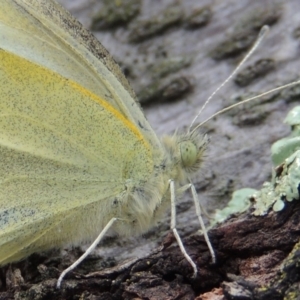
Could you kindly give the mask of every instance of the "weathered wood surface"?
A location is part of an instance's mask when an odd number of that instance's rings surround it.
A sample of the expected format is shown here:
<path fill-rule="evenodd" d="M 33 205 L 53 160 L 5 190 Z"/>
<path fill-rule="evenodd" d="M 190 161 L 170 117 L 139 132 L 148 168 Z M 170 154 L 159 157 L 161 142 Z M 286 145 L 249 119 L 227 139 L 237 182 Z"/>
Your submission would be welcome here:
<path fill-rule="evenodd" d="M 195 279 L 191 279 L 191 268 L 183 258 L 176 244 L 160 249 L 162 243 L 167 244 L 173 240 L 170 235 L 166 238 L 169 225 L 169 216 L 148 234 L 138 239 L 107 239 L 97 253 L 103 259 L 98 262 L 92 257 L 65 280 L 61 290 L 56 290 L 55 285 L 59 272 L 79 254 L 60 256 L 35 256 L 27 261 L 2 269 L 0 299 L 195 299 L 229 299 L 234 294 L 245 297 L 236 299 L 283 299 L 284 295 L 299 288 L 296 246 L 284 272 L 281 265 L 299 240 L 299 203 L 292 203 L 278 214 L 272 213 L 264 217 L 254 217 L 248 212 L 232 219 L 209 232 L 210 237 L 217 254 L 217 264 L 212 266 L 204 239 L 195 233 L 199 227 L 191 200 L 188 194 L 178 206 L 178 228 L 188 252 L 198 264 L 199 276 Z M 234 96 L 261 92 L 296 79 L 300 70 L 299 49 L 299 40 L 292 35 L 300 24 L 299 1 L 293 0 L 275 6 L 273 1 L 244 1 L 201 2 L 201 6 L 208 4 L 212 11 L 212 19 L 207 25 L 196 30 L 188 30 L 179 24 L 152 38 L 136 44 L 130 44 L 127 39 L 129 32 L 127 27 L 95 33 L 97 37 L 129 72 L 129 78 L 138 92 L 144 84 L 151 82 L 147 65 L 162 61 L 162 57 L 188 56 L 193 60 L 190 66 L 175 73 L 170 76 L 187 76 L 193 85 L 193 90 L 175 102 L 153 103 L 145 106 L 145 113 L 158 134 L 169 133 L 187 126 L 201 105 L 211 93 L 228 75 L 240 59 L 242 54 L 214 61 L 210 56 L 212 49 L 230 36 L 240 22 L 262 9 L 273 12 L 278 18 L 269 35 L 247 65 L 251 65 L 259 59 L 270 58 L 275 61 L 275 70 L 246 87 L 238 87 L 232 82 L 215 98 L 201 117 L 201 121 L 225 105 Z M 210 213 L 225 206 L 233 190 L 246 186 L 259 189 L 263 182 L 271 178 L 270 145 L 288 133 L 288 127 L 281 124 L 288 110 L 296 103 L 280 95 L 275 101 L 263 104 L 253 112 L 238 112 L 238 118 L 248 121 L 247 126 L 233 124 L 233 116 L 224 115 L 209 123 L 204 130 L 209 132 L 211 142 L 208 151 L 206 164 L 194 181 L 202 203 Z M 90 17 L 94 11 L 93 1 L 79 1 L 61 0 L 86 25 L 90 25 Z M 111 264 L 115 264 L 137 255 L 144 258 L 122 271 L 110 271 L 86 278 L 77 273 L 88 274 Z M 147 18 L 158 13 L 170 3 L 180 5 L 175 1 L 144 1 L 140 15 Z M 188 11 L 193 7 L 199 7 L 199 2 L 189 0 L 181 4 Z M 273 289 L 267 288 L 268 283 L 272 285 Z M 157 249 L 155 253 L 147 255 Z"/>

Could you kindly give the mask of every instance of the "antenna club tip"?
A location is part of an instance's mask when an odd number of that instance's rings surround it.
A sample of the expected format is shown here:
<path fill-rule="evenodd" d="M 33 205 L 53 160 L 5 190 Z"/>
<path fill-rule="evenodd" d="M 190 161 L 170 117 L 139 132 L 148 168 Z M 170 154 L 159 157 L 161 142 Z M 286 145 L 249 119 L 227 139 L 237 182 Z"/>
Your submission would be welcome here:
<path fill-rule="evenodd" d="M 270 29 L 269 25 L 264 25 L 261 29 L 259 33 L 259 37 L 260 37 L 268 33 Z"/>

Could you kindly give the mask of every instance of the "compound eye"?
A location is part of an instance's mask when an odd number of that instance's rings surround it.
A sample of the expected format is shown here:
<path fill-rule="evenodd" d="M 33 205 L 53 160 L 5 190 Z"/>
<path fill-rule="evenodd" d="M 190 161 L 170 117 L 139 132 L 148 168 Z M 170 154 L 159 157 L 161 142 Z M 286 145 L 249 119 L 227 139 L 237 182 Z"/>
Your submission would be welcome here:
<path fill-rule="evenodd" d="M 184 141 L 180 143 L 180 150 L 182 163 L 184 167 L 192 167 L 196 163 L 198 154 L 198 150 L 196 146 L 193 142 L 189 141 Z"/>

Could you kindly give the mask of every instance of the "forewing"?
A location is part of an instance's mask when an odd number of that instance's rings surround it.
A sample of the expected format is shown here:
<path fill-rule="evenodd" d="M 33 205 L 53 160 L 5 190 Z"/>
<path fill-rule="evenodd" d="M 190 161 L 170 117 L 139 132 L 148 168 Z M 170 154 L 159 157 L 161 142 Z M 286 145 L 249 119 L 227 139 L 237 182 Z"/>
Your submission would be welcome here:
<path fill-rule="evenodd" d="M 99 228 L 94 227 L 100 232 L 103 221 L 107 220 L 114 197 L 124 191 L 128 181 L 137 182 L 146 180 L 152 172 L 153 167 L 151 147 L 132 123 L 109 104 L 71 80 L 5 50 L 0 50 L 0 88 L 1 92 L 0 113 L 0 264 L 38 250 L 68 242 L 70 237 L 80 240 L 85 231 L 84 224 L 98 224 Z M 78 215 L 84 218 L 76 221 L 81 230 L 71 223 L 65 222 L 67 216 L 71 219 Z M 97 211 L 97 215 L 91 215 L 94 211 Z M 45 236 L 51 230 L 51 234 Z"/>
<path fill-rule="evenodd" d="M 113 60 L 104 47 L 67 12 L 58 4 L 50 0 L 5 0 L 1 2 L 0 19 L 2 27 L 0 31 L 2 36 L 1 47 L 56 72 L 67 78 L 71 79 L 109 103 L 127 119 L 138 127 L 154 149 L 161 149 L 160 143 L 135 100 L 135 95 L 117 64 Z"/>

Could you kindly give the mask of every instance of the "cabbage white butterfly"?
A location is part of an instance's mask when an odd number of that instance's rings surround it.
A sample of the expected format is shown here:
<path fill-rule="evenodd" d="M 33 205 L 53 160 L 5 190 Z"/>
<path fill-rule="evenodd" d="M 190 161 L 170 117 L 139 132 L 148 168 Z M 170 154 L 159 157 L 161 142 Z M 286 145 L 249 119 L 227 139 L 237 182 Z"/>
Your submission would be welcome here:
<path fill-rule="evenodd" d="M 0 152 L 2 158 L 0 164 L 0 230 L 0 265 L 19 260 L 35 252 L 70 244 L 74 245 L 93 240 L 101 233 L 92 245 L 92 249 L 102 238 L 108 229 L 112 228 L 121 235 L 139 234 L 149 229 L 171 204 L 173 217 L 171 227 L 185 256 L 197 274 L 196 265 L 185 251 L 176 229 L 175 216 L 175 197 L 191 187 L 196 206 L 200 212 L 196 191 L 189 178 L 201 165 L 207 139 L 194 131 L 166 137 L 160 142 L 145 118 L 128 83 L 105 49 L 74 19 L 59 5 L 53 1 L 9 0 L 2 2 L 0 15 L 2 44 L 0 52 L 1 108 Z M 211 245 L 209 245 L 214 260 L 214 253 Z"/>
<path fill-rule="evenodd" d="M 206 141 L 196 134 L 166 138 L 164 145 L 159 141 L 135 102 L 133 93 L 117 67 L 103 48 L 77 24 L 75 20 L 57 5 L 49 1 L 17 1 L 4 1 L 1 16 L 1 31 L 6 41 L 1 47 L 1 70 L 4 81 L 3 92 L 7 100 L 2 103 L 1 111 L 5 111 L 1 135 L 4 161 L 1 166 L 2 199 L 1 203 L 2 223 L 0 256 L 3 264 L 20 259 L 33 252 L 70 243 L 80 243 L 94 238 L 106 224 L 112 224 L 117 232 L 128 234 L 143 232 L 170 206 L 169 179 L 178 179 L 172 191 L 182 192 L 177 184 L 187 178 L 193 164 L 198 167 Z M 192 158 L 186 156 L 178 154 L 186 149 L 192 153 Z M 87 35 L 91 40 L 86 43 Z M 145 199 L 146 204 L 139 199 Z"/>

